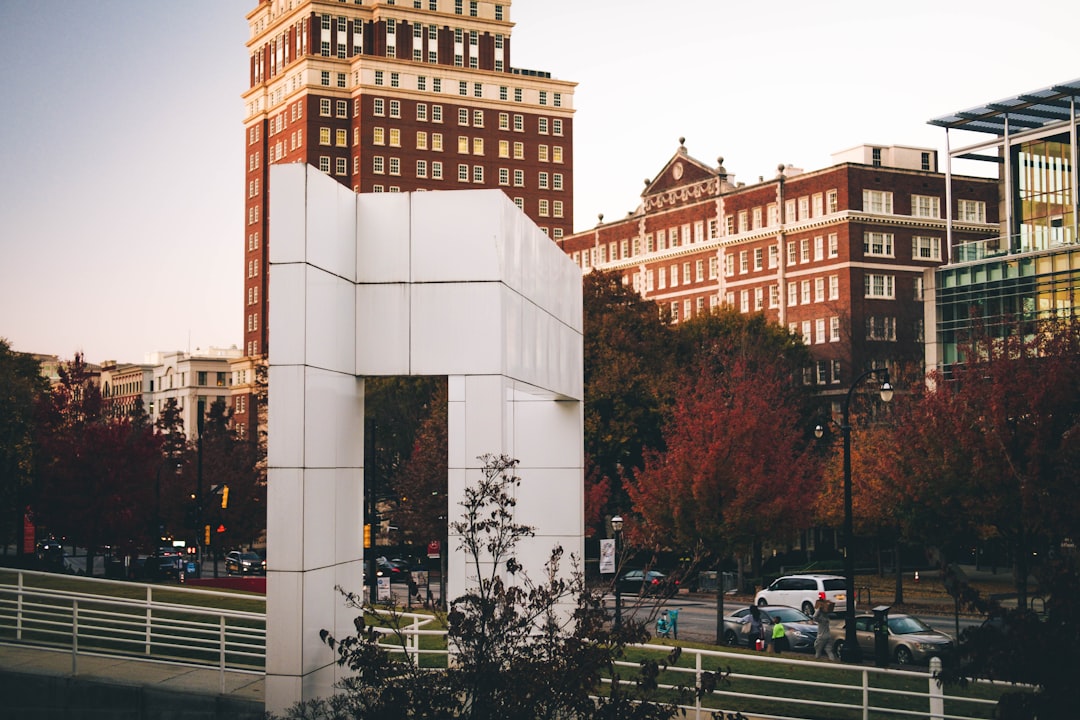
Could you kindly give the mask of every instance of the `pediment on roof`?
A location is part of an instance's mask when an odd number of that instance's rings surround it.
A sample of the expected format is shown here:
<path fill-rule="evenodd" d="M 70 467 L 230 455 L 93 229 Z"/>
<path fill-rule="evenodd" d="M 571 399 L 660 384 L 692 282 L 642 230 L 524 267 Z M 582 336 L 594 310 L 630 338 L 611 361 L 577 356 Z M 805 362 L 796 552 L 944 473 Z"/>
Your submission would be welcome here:
<path fill-rule="evenodd" d="M 717 170 L 689 155 L 684 145 L 681 145 L 675 154 L 666 164 L 660 173 L 647 183 L 641 196 L 646 197 L 652 195 L 666 193 L 670 191 L 699 183 L 703 183 L 717 178 Z"/>

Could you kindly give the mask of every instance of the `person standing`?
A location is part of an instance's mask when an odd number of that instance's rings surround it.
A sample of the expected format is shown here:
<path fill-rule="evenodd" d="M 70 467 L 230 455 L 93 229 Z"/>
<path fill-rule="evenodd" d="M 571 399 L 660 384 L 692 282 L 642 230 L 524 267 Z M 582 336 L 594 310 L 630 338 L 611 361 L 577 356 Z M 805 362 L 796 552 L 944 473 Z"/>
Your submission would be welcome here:
<path fill-rule="evenodd" d="M 828 604 L 824 597 L 820 597 L 815 604 L 815 613 L 812 619 L 815 621 L 817 628 L 817 636 L 814 644 L 815 658 L 820 658 L 824 653 L 830 661 L 835 659 L 832 647 L 830 627 L 831 622 L 828 611 Z"/>
<path fill-rule="evenodd" d="M 749 609 L 749 618 L 747 632 L 749 646 L 753 649 L 763 649 L 764 633 L 760 610 L 757 606 L 752 604 Z M 759 648 L 759 641 L 763 645 Z"/>
<path fill-rule="evenodd" d="M 773 617 L 772 638 L 773 651 L 777 654 L 781 653 L 783 649 L 786 649 L 787 644 L 786 631 L 779 616 Z"/>

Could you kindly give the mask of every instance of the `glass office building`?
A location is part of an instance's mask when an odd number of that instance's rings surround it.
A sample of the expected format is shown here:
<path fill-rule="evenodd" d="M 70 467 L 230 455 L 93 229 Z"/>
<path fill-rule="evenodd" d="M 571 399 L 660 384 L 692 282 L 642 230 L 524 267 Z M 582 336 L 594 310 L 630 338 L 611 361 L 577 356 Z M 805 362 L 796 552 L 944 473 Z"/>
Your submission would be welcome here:
<path fill-rule="evenodd" d="M 936 337 L 927 337 L 927 368 L 945 368 L 963 359 L 957 346 L 967 330 L 979 323 L 992 335 L 1001 335 L 1042 319 L 1071 316 L 1080 312 L 1080 238 L 1078 227 L 1077 105 L 1080 98 L 1080 79 L 1023 94 L 931 120 L 930 124 L 946 128 L 947 186 L 951 186 L 952 160 L 962 158 L 997 164 L 1000 187 L 1000 232 L 976 241 L 954 243 L 954 230 L 979 221 L 980 208 L 948 198 L 947 226 L 948 264 L 926 273 L 927 296 L 934 299 L 926 304 L 926 327 L 937 327 Z M 956 150 L 950 147 L 954 131 L 966 131 L 990 136 Z"/>

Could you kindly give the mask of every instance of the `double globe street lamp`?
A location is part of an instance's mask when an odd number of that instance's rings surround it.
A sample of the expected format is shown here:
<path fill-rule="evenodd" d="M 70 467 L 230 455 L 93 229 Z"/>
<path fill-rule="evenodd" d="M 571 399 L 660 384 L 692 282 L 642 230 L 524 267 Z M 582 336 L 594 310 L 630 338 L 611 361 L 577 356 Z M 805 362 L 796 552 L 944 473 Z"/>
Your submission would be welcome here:
<path fill-rule="evenodd" d="M 844 561 L 846 587 L 845 618 L 845 638 L 841 648 L 841 660 L 848 663 L 859 663 L 862 659 L 862 654 L 858 644 L 855 628 L 855 570 L 853 526 L 851 455 L 851 429 L 849 413 L 852 396 L 857 386 L 865 379 L 871 376 L 879 376 L 882 381 L 879 392 L 882 401 L 887 403 L 892 400 L 894 393 L 887 369 L 873 368 L 858 376 L 849 389 L 842 406 L 842 422 L 841 427 L 844 443 L 843 465 L 844 481 Z M 815 436 L 820 439 L 824 433 L 824 427 L 818 424 L 815 428 Z"/>

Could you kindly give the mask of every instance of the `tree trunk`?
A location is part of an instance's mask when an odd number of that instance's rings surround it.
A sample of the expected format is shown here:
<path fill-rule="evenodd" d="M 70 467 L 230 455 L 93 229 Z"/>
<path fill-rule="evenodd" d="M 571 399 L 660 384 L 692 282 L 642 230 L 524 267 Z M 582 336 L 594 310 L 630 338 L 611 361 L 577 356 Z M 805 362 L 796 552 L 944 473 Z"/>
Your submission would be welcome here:
<path fill-rule="evenodd" d="M 723 619 L 724 615 L 723 600 L 724 594 L 720 570 L 717 571 L 716 602 L 716 617 L 715 640 L 715 644 L 719 646 L 723 645 Z"/>

